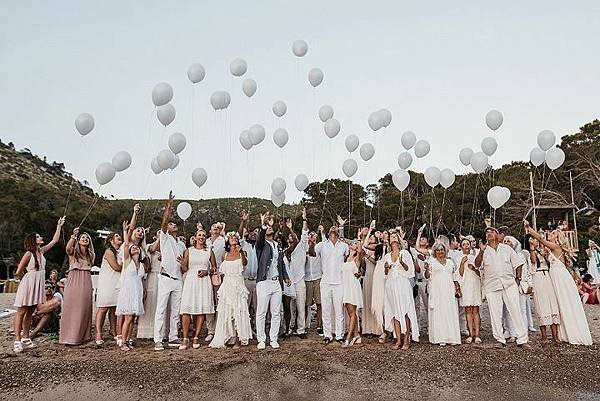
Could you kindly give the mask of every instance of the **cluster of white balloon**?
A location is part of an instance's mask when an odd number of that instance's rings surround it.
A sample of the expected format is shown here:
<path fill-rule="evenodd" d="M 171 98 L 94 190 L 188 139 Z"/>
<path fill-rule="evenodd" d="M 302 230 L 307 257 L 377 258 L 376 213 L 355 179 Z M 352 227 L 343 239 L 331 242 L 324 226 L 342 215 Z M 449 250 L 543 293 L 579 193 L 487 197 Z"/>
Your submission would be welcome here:
<path fill-rule="evenodd" d="M 405 150 L 400 153 L 398 157 L 397 162 L 400 168 L 395 171 L 392 175 L 392 181 L 398 190 L 403 191 L 407 188 L 410 182 L 410 176 L 407 170 L 413 163 L 413 158 L 409 150 L 413 150 L 416 158 L 420 159 L 428 155 L 431 148 L 430 143 L 425 139 L 417 140 L 416 134 L 411 131 L 405 131 L 401 137 L 401 142 L 402 146 Z M 426 182 L 433 188 L 440 182 L 441 176 L 441 171 L 436 167 L 430 167 L 425 172 Z M 444 184 L 448 183 L 448 171 L 452 173 L 452 182 L 449 186 L 454 182 L 454 173 L 448 169 L 444 169 Z M 434 186 L 430 184 L 435 183 Z"/>
<path fill-rule="evenodd" d="M 538 147 L 533 148 L 530 153 L 530 161 L 536 168 L 544 163 L 552 170 L 555 170 L 561 166 L 565 160 L 565 153 L 560 147 L 553 147 L 556 142 L 556 136 L 551 130 L 543 130 L 538 134 L 537 141 Z"/>
<path fill-rule="evenodd" d="M 481 143 L 481 150 L 477 152 L 468 147 L 462 149 L 459 153 L 459 161 L 465 166 L 471 166 L 474 171 L 479 174 L 485 171 L 489 165 L 489 157 L 494 155 L 498 147 L 498 142 L 493 136 L 484 137 Z M 486 115 L 485 120 L 488 127 L 494 132 L 499 129 L 503 122 L 503 116 L 501 112 L 497 110 L 491 110 Z"/>
<path fill-rule="evenodd" d="M 186 138 L 182 133 L 176 132 L 171 134 L 168 140 L 168 149 L 163 149 L 159 151 L 156 157 L 151 160 L 151 170 L 157 175 L 166 170 L 174 170 L 179 164 L 180 160 L 179 155 L 186 147 Z"/>

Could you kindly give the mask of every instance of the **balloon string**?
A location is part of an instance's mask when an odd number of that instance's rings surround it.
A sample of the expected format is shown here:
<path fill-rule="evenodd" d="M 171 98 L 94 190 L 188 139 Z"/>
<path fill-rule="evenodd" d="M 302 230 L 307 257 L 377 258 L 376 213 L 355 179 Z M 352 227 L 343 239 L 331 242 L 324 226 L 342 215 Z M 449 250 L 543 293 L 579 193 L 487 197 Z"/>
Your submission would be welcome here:
<path fill-rule="evenodd" d="M 414 214 L 410 232 L 409 235 L 409 239 L 412 232 L 413 232 L 416 221 L 417 211 L 419 200 L 419 187 L 418 183 L 419 175 L 420 174 L 416 173 L 415 188 L 416 193 L 415 194 L 415 203 Z"/>
<path fill-rule="evenodd" d="M 90 214 L 93 208 L 96 204 L 99 198 L 99 194 L 95 193 L 93 202 L 87 210 L 86 214 L 77 227 L 81 227 L 87 218 Z"/>
<path fill-rule="evenodd" d="M 442 202 L 440 214 L 436 227 L 436 237 L 437 237 L 442 220 L 444 208 L 446 193 L 446 188 L 444 188 Z"/>
<path fill-rule="evenodd" d="M 75 176 L 74 175 L 78 169 L 77 166 L 72 174 L 71 172 L 71 180 L 70 182 L 68 194 L 65 202 L 65 206 L 63 214 L 63 216 L 66 216 L 71 195 L 72 191 L 73 184 Z M 84 152 L 83 140 L 83 136 L 80 136 L 80 143 L 79 141 L 80 153 L 78 154 L 83 154 Z M 78 167 L 79 163 L 77 163 Z M 75 159 L 78 160 L 80 159 Z"/>
<path fill-rule="evenodd" d="M 465 175 L 463 181 L 463 187 L 461 203 L 461 212 L 459 228 L 458 234 L 460 235 L 462 232 L 462 228 L 464 212 L 464 203 L 465 191 L 466 187 L 467 175 Z"/>
<path fill-rule="evenodd" d="M 470 233 L 472 233 L 474 229 L 475 219 L 475 213 L 477 202 L 477 192 L 480 179 L 480 175 L 477 175 L 476 183 L 475 187 L 473 205 L 472 203 L 471 220 L 471 226 Z"/>

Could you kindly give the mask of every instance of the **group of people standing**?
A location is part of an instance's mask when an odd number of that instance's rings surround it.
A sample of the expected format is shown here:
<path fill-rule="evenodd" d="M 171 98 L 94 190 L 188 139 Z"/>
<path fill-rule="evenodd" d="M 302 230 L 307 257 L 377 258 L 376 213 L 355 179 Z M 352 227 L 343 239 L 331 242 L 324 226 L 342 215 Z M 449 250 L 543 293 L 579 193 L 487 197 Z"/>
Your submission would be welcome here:
<path fill-rule="evenodd" d="M 339 216 L 326 234 L 322 225 L 315 232 L 309 229 L 306 214 L 303 210 L 300 238 L 296 233 L 291 219 L 281 220 L 278 227 L 269 212 L 260 217 L 260 226 L 252 230 L 247 227 L 249 214 L 244 210 L 238 231 L 225 232 L 224 224 L 215 223 L 208 233 L 198 224 L 196 234 L 188 239 L 178 236 L 178 225 L 170 219 L 174 198 L 170 192 L 159 229 L 150 244 L 146 242 L 147 231 L 136 222 L 140 207 L 135 205 L 131 220 L 123 223 L 123 232 L 108 235 L 99 275 L 96 296 L 96 345 L 104 345 L 102 328 L 108 315 L 111 334 L 122 351 L 133 349 L 134 327 L 137 318 L 137 338 L 153 338 L 155 351 L 161 351 L 167 346 L 181 349 L 198 348 L 203 344 L 199 334 L 205 324 L 208 334 L 203 341 L 213 348 L 246 346 L 256 336 L 259 351 L 268 345 L 277 350 L 280 337 L 294 334 L 303 339 L 311 325 L 311 306 L 316 305 L 316 330 L 325 345 L 337 340 L 344 348 L 362 343 L 362 335 L 378 336 L 380 344 L 392 337 L 394 349 L 408 349 L 412 341 L 420 341 L 420 330 L 427 328 L 429 342 L 443 346 L 463 343 L 481 343 L 480 306 L 487 299 L 493 336 L 497 347 L 504 347 L 509 341 L 528 349 L 528 331 L 534 331 L 531 313 L 531 297 L 538 319 L 543 343 L 548 343 L 547 327 L 555 342 L 589 345 L 592 340 L 576 283 L 569 272 L 573 253 L 560 229 L 542 235 L 523 222 L 527 233 L 522 250 L 520 241 L 486 221 L 485 240 L 477 241 L 473 237 L 437 236 L 431 245 L 421 226 L 415 244 L 409 244 L 402 229 L 376 230 L 376 221 L 358 230 L 354 239 L 345 239 L 344 228 L 346 221 Z M 92 284 L 90 270 L 95 258 L 91 237 L 75 228 L 66 246 L 69 264 L 62 302 L 59 343 L 77 345 L 90 339 L 92 315 Z M 45 302 L 45 254 L 57 243 L 65 220 L 61 218 L 51 241 L 46 245 L 39 234 L 29 234 L 25 240 L 25 253 L 16 272 L 22 278 L 15 301 L 15 353 L 34 346 L 29 334 L 31 319 L 37 307 Z M 424 319 L 417 311 L 425 309 Z"/>

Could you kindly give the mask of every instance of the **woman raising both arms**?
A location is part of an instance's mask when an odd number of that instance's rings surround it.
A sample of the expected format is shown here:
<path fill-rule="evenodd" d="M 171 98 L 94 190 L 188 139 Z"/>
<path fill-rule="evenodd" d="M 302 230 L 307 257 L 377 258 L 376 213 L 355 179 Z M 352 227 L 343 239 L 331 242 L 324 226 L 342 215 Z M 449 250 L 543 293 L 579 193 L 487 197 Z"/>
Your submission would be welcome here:
<path fill-rule="evenodd" d="M 15 274 L 16 277 L 22 277 L 17 291 L 14 306 L 17 307 L 17 311 L 14 322 L 15 339 L 13 348 L 15 353 L 19 353 L 25 348 L 33 348 L 34 345 L 30 338 L 30 329 L 32 317 L 37 305 L 45 302 L 45 269 L 46 261 L 44 254 L 52 249 L 59 240 L 61 229 L 66 219 L 62 217 L 58 221 L 54 235 L 51 241 L 47 244 L 43 246 L 43 237 L 37 233 L 31 233 L 26 236 L 24 242 L 25 253 L 22 258 Z"/>

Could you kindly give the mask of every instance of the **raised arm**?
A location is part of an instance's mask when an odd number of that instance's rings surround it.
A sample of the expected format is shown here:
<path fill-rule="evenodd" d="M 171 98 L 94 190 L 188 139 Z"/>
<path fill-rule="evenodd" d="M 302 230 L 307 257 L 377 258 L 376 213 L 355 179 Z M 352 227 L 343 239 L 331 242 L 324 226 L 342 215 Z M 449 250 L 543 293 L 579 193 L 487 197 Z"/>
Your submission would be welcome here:
<path fill-rule="evenodd" d="M 248 219 L 249 216 L 247 211 L 246 210 L 242 210 L 239 228 L 238 229 L 238 233 L 241 239 L 243 236 L 243 232 L 245 227 L 246 227 Z"/>
<path fill-rule="evenodd" d="M 140 210 L 140 205 L 136 203 L 133 208 L 132 216 L 129 224 L 127 232 L 123 234 L 130 238 L 136 226 L 136 224 L 137 216 Z"/>
<path fill-rule="evenodd" d="M 169 194 L 163 214 L 162 219 L 161 226 L 161 230 L 165 233 L 167 233 L 167 228 L 172 207 L 173 203 L 173 195 L 171 190 Z"/>
<path fill-rule="evenodd" d="M 123 250 L 124 251 L 123 256 L 123 265 L 127 267 L 130 256 L 129 249 L 129 248 L 131 241 L 130 236 L 126 235 L 129 231 L 129 226 L 130 226 L 127 221 L 123 221 L 123 231 L 124 235 Z"/>
<path fill-rule="evenodd" d="M 483 241 L 480 241 L 479 246 L 480 250 L 475 259 L 475 267 L 479 269 L 480 268 L 482 267 L 483 258 L 486 247 L 486 244 L 483 243 Z"/>
<path fill-rule="evenodd" d="M 156 234 L 156 239 L 153 243 L 149 245 L 148 250 L 150 253 L 154 253 L 155 252 L 160 251 L 160 234 L 161 230 L 158 230 Z"/>
<path fill-rule="evenodd" d="M 65 221 L 65 217 L 63 216 L 58 220 L 55 232 L 53 237 L 50 242 L 40 248 L 40 251 L 43 253 L 50 251 L 59 240 L 62 227 L 63 226 Z"/>
<path fill-rule="evenodd" d="M 76 242 L 79 232 L 79 227 L 73 228 L 73 232 L 66 246 L 66 251 L 67 255 L 72 256 L 73 256 L 74 252 L 75 240 Z"/>
<path fill-rule="evenodd" d="M 556 250 L 561 250 L 560 245 L 557 244 L 546 240 L 543 236 L 532 228 L 527 220 L 524 220 L 524 225 L 526 232 L 536 239 L 543 245 L 547 247 L 553 251 Z"/>
<path fill-rule="evenodd" d="M 338 215 L 337 217 L 338 229 L 339 236 L 340 238 L 344 238 L 344 226 L 346 222 L 342 217 Z"/>
<path fill-rule="evenodd" d="M 293 224 L 291 218 L 287 218 L 285 223 L 287 228 L 288 228 L 292 237 L 292 240 L 290 244 L 288 244 L 288 248 L 285 251 L 286 257 L 290 258 L 293 252 L 299 244 L 299 240 L 297 235 L 293 230 Z"/>
<path fill-rule="evenodd" d="M 309 229 L 308 225 L 307 218 L 306 208 L 303 208 L 302 215 L 303 224 L 302 229 L 304 231 L 308 231 Z"/>

